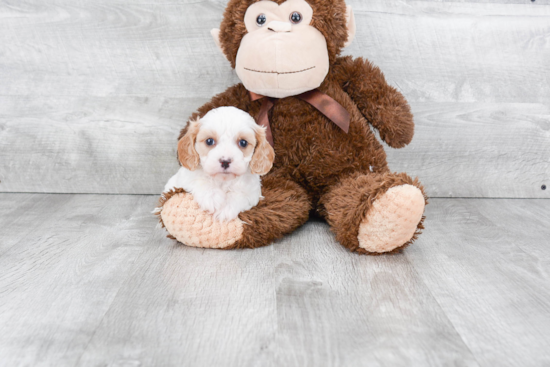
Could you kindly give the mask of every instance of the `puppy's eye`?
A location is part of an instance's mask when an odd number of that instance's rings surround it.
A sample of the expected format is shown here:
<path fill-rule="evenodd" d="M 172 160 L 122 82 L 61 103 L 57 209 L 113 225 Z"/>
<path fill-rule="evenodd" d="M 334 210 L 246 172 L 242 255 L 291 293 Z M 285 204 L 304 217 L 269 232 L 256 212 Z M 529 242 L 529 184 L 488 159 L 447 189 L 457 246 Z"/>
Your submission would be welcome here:
<path fill-rule="evenodd" d="M 245 148 L 247 147 L 248 143 L 246 140 L 242 139 L 239 142 L 240 147 Z"/>
<path fill-rule="evenodd" d="M 257 25 L 261 27 L 262 26 L 266 23 L 266 16 L 265 14 L 259 14 L 256 20 L 257 24 Z"/>
<path fill-rule="evenodd" d="M 302 20 L 302 16 L 299 12 L 295 11 L 291 13 L 289 18 L 292 23 L 297 24 L 301 22 Z"/>
<path fill-rule="evenodd" d="M 215 144 L 215 140 L 211 138 L 207 138 L 209 139 L 206 139 L 205 143 L 207 144 L 205 145 L 211 146 Z"/>

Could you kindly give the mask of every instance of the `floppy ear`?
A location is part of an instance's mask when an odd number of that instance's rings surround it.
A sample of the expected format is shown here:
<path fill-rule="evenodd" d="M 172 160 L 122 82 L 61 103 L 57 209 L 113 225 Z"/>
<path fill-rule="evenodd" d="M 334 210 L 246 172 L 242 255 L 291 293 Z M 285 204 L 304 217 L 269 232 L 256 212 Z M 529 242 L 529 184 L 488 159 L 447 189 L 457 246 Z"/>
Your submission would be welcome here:
<path fill-rule="evenodd" d="M 250 163 L 251 172 L 254 174 L 264 175 L 268 173 L 271 169 L 274 161 L 275 154 L 273 149 L 267 140 L 264 127 L 257 126 L 255 129 L 255 135 L 257 143 Z"/>
<path fill-rule="evenodd" d="M 196 138 L 200 128 L 200 124 L 199 119 L 195 121 L 190 121 L 186 134 L 179 140 L 178 147 L 178 158 L 182 166 L 192 171 L 198 167 L 200 161 L 200 157 L 195 148 Z"/>

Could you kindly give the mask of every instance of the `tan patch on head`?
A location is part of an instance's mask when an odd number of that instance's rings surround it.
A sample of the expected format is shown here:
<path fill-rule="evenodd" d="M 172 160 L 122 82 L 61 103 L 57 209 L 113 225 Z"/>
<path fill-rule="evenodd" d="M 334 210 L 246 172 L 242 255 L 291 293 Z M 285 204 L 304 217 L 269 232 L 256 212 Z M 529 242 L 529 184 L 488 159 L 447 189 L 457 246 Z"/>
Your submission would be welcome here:
<path fill-rule="evenodd" d="M 252 159 L 250 163 L 250 168 L 252 173 L 261 175 L 265 175 L 271 170 L 273 163 L 275 155 L 274 150 L 266 139 L 265 128 L 259 127 L 259 126 L 255 128 L 255 137 L 257 142 Z"/>
<path fill-rule="evenodd" d="M 189 126 L 185 135 L 179 140 L 178 145 L 178 158 L 182 166 L 192 171 L 196 169 L 200 162 L 200 158 L 198 153 L 195 149 L 195 143 L 198 133 L 200 129 L 200 122 L 197 120 L 193 121 L 189 121 Z"/>
<path fill-rule="evenodd" d="M 236 143 L 239 148 L 243 153 L 244 157 L 249 157 L 253 154 L 255 147 L 257 143 L 255 135 L 255 133 L 251 131 L 247 131 L 239 133 Z M 240 140 L 244 140 L 248 142 L 248 144 L 245 149 L 244 147 L 243 149 L 240 145 Z"/>
<path fill-rule="evenodd" d="M 208 129 L 204 129 L 199 131 L 196 140 L 196 149 L 199 155 L 202 157 L 206 156 L 211 150 L 215 148 L 218 142 L 218 133 L 214 130 Z M 209 138 L 213 139 L 215 143 L 210 146 L 205 143 Z"/>

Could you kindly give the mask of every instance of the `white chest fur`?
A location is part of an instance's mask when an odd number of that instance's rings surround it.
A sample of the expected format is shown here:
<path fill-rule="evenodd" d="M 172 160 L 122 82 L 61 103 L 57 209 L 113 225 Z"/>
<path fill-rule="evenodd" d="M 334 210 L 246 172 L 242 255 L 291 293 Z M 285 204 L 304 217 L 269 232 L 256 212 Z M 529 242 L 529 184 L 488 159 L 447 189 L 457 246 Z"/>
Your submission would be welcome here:
<path fill-rule="evenodd" d="M 239 213 L 248 210 L 259 203 L 261 195 L 261 183 L 259 175 L 250 173 L 239 176 L 231 180 L 223 181 L 212 177 L 206 174 L 200 168 L 194 171 L 181 167 L 177 173 L 169 180 L 165 187 L 164 192 L 168 191 L 173 188 L 182 188 L 189 193 L 193 195 L 194 199 L 202 209 L 213 214 L 215 219 L 222 221 L 228 221 L 237 217 Z"/>

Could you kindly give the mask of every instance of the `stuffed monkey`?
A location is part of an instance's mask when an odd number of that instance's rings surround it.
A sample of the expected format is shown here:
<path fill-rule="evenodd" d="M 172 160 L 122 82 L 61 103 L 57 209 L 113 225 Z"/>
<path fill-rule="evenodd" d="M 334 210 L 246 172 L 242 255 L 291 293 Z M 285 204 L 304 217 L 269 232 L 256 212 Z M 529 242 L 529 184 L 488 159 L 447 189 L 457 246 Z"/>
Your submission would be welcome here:
<path fill-rule="evenodd" d="M 230 0 L 225 11 L 221 27 L 211 32 L 217 45 L 226 57 L 242 82 L 229 88 L 201 107 L 190 119 L 200 118 L 212 109 L 223 106 L 233 106 L 248 112 L 260 124 L 267 127 L 267 135 L 275 150 L 274 168 L 262 179 L 262 194 L 265 198 L 256 206 L 230 222 L 218 222 L 200 210 L 190 194 L 178 189 L 163 194 L 160 204 L 160 221 L 172 237 L 189 246 L 230 249 L 237 248 L 253 248 L 266 245 L 301 226 L 312 215 L 321 216 L 327 221 L 339 242 L 352 251 L 364 254 L 378 254 L 398 251 L 414 241 L 422 228 L 423 216 L 427 198 L 420 183 L 406 174 L 390 172 L 383 147 L 371 130 L 369 124 L 379 131 L 380 137 L 392 148 L 402 148 L 412 140 L 414 128 L 413 119 L 408 102 L 396 89 L 388 85 L 381 71 L 365 59 L 339 56 L 342 49 L 351 42 L 355 33 L 354 13 L 344 0 Z M 185 167 L 185 149 L 178 149 L 179 160 Z M 180 141 L 187 131 L 185 127 L 180 134 Z"/>

